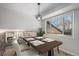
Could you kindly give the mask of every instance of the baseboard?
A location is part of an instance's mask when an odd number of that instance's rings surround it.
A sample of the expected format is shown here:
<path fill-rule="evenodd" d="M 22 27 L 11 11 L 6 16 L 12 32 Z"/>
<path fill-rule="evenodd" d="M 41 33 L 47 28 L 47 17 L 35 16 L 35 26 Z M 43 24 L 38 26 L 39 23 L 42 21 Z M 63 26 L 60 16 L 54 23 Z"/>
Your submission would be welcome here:
<path fill-rule="evenodd" d="M 69 51 L 62 48 L 60 48 L 60 50 L 72 56 L 78 56 L 78 55 Z"/>

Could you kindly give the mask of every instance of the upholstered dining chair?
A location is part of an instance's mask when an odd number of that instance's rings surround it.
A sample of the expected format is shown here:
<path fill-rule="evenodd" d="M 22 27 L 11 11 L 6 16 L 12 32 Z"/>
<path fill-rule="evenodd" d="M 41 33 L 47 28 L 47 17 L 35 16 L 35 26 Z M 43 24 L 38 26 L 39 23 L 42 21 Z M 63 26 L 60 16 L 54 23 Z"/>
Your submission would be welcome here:
<path fill-rule="evenodd" d="M 12 43 L 14 50 L 15 48 L 16 54 L 17 56 L 21 56 L 21 49 L 17 41 L 17 39 L 14 39 Z"/>

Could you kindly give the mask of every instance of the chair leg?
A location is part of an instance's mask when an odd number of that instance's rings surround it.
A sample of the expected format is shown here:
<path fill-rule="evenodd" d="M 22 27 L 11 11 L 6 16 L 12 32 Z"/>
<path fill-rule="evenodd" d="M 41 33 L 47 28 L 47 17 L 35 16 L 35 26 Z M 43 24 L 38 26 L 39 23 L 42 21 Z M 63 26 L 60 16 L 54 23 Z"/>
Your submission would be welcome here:
<path fill-rule="evenodd" d="M 54 56 L 54 49 L 52 49 L 52 56 Z"/>
<path fill-rule="evenodd" d="M 60 54 L 59 50 L 59 47 L 57 47 L 58 54 L 59 52 Z"/>

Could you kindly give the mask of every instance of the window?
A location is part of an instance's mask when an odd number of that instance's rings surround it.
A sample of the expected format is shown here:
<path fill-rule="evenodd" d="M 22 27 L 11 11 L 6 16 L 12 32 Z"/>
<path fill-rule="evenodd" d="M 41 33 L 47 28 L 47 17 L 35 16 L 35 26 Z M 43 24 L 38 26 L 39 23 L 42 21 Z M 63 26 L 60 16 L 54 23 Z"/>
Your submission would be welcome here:
<path fill-rule="evenodd" d="M 72 35 L 72 26 L 73 16 L 73 12 L 68 12 L 70 13 L 66 13 L 55 17 L 53 17 L 48 21 L 47 22 L 47 32 L 49 33 L 58 34 L 71 35 Z"/>
<path fill-rule="evenodd" d="M 73 15 L 69 14 L 67 14 L 63 16 L 64 24 L 64 34 L 67 35 L 72 35 L 72 19 Z"/>

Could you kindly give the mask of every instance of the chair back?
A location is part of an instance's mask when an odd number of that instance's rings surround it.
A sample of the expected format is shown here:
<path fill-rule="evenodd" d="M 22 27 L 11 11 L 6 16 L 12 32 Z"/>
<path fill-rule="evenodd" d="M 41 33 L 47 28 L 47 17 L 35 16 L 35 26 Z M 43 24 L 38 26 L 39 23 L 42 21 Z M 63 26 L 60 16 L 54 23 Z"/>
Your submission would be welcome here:
<path fill-rule="evenodd" d="M 12 44 L 14 49 L 15 49 L 17 56 L 21 56 L 21 49 L 19 45 L 19 44 L 16 39 L 12 42 Z"/>

